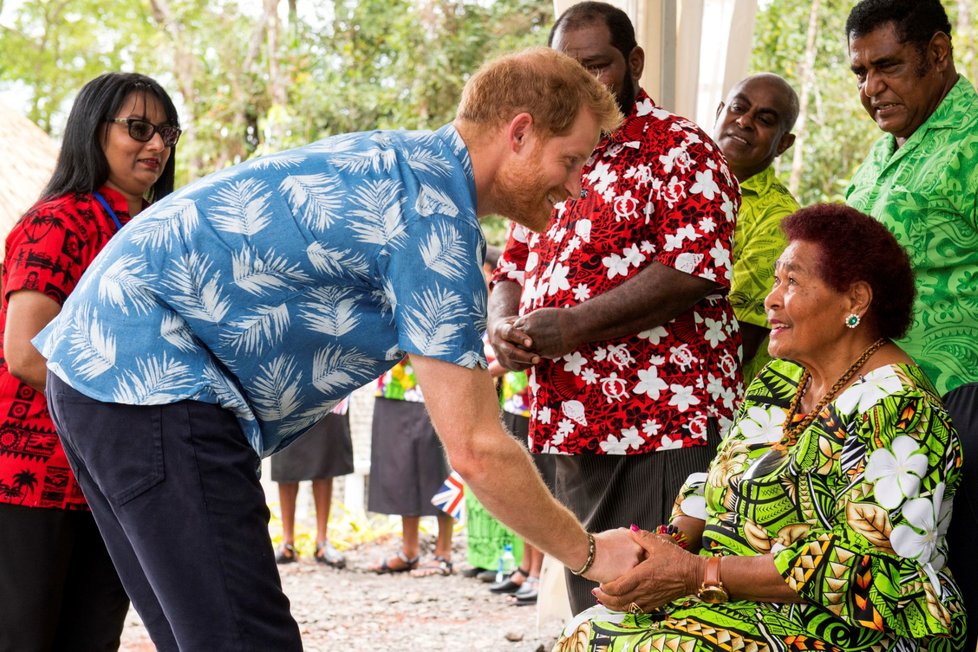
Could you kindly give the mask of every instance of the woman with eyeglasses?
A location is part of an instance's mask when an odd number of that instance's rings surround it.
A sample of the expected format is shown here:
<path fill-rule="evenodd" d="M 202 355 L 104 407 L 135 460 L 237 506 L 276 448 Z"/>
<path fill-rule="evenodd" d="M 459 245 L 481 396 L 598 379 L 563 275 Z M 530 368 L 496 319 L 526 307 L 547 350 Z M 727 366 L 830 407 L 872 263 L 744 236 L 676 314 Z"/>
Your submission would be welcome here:
<path fill-rule="evenodd" d="M 2 272 L 0 371 L 0 650 L 117 650 L 129 602 L 55 431 L 44 399 L 46 362 L 29 341 L 56 316 L 89 264 L 110 238 L 146 206 L 173 191 L 175 147 L 181 133 L 177 112 L 167 93 L 152 78 L 132 73 L 106 73 L 83 86 L 69 114 L 57 166 L 39 201 L 17 223 L 7 237 Z"/>

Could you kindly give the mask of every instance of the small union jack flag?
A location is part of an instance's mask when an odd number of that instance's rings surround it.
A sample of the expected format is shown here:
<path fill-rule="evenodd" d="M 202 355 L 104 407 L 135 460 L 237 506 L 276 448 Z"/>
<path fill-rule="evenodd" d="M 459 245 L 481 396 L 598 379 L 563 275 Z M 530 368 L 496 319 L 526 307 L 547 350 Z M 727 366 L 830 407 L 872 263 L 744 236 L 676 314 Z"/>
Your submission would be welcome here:
<path fill-rule="evenodd" d="M 464 485 L 462 477 L 453 470 L 436 493 L 431 500 L 432 504 L 458 521 L 464 520 Z"/>

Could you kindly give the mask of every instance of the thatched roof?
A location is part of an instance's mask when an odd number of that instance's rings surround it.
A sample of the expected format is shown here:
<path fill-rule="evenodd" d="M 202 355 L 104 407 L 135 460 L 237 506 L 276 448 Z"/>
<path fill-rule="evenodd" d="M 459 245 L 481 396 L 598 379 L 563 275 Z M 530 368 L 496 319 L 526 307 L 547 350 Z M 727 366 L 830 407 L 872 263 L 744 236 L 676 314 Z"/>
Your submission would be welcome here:
<path fill-rule="evenodd" d="M 57 145 L 46 133 L 25 117 L 0 102 L 0 257 L 3 251 L 3 244 L 9 231 L 24 212 L 34 203 L 53 172 L 59 149 Z"/>

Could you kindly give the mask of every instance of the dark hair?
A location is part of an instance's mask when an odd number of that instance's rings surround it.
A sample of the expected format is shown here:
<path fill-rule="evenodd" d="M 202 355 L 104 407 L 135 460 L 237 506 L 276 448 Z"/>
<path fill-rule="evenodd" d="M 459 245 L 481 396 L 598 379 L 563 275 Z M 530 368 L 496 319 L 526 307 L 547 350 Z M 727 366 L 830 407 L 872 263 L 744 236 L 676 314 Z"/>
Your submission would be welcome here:
<path fill-rule="evenodd" d="M 108 180 L 110 170 L 100 139 L 105 121 L 115 117 L 127 97 L 133 92 L 145 94 L 155 98 L 162 104 L 169 124 L 179 127 L 178 112 L 169 96 L 155 80 L 137 73 L 106 73 L 87 83 L 81 90 L 75 100 L 67 120 L 59 156 L 53 175 L 41 195 L 42 200 L 70 193 L 92 193 Z M 149 197 L 153 202 L 172 192 L 174 183 L 176 145 L 174 146 L 159 178 L 150 190 Z"/>
<path fill-rule="evenodd" d="M 622 53 L 626 60 L 637 45 L 634 28 L 627 14 L 622 10 L 607 3 L 589 1 L 576 4 L 567 9 L 557 20 L 552 27 L 548 39 L 548 46 L 552 46 L 554 38 L 558 30 L 563 29 L 569 31 L 601 21 L 607 26 L 611 37 L 611 44 Z"/>
<path fill-rule="evenodd" d="M 897 36 L 901 43 L 912 43 L 922 52 L 936 32 L 943 32 L 951 40 L 951 27 L 946 11 L 939 0 L 862 0 L 851 11 L 845 25 L 847 38 L 858 38 L 892 22 Z"/>
<path fill-rule="evenodd" d="M 875 219 L 843 204 L 818 204 L 802 209 L 783 219 L 781 227 L 790 242 L 798 240 L 812 243 L 820 249 L 818 272 L 821 279 L 838 292 L 845 292 L 854 282 L 863 281 L 870 285 L 873 295 L 868 314 L 882 337 L 897 339 L 903 336 L 911 324 L 915 293 L 914 276 L 908 255 L 888 229 Z"/>

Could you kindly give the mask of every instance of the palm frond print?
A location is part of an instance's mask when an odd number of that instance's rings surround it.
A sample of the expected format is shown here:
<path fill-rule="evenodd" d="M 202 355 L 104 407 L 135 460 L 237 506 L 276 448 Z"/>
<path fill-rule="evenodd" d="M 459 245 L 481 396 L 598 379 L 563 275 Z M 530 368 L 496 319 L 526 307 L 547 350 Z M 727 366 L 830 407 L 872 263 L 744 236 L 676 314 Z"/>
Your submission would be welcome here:
<path fill-rule="evenodd" d="M 294 212 L 303 224 L 312 230 L 323 231 L 331 227 L 334 222 L 340 218 L 343 204 L 342 193 L 338 192 L 339 180 L 337 176 L 320 173 L 311 175 L 292 175 L 283 180 L 278 189 L 284 193 Z"/>
<path fill-rule="evenodd" d="M 102 374 L 114 366 L 116 357 L 116 340 L 104 326 L 99 322 L 97 310 L 87 306 L 77 310 L 70 316 L 74 321 L 74 328 L 70 330 L 70 347 L 69 352 L 73 356 L 75 372 L 84 380 L 90 380 Z"/>
<path fill-rule="evenodd" d="M 133 243 L 145 250 L 158 250 L 171 251 L 177 235 L 196 229 L 199 223 L 199 216 L 196 204 L 192 199 L 173 199 L 167 204 L 131 223 L 128 227 L 129 236 Z"/>
<path fill-rule="evenodd" d="M 288 258 L 278 255 L 271 248 L 263 258 L 252 248 L 244 248 L 232 254 L 232 274 L 235 284 L 243 290 L 251 294 L 260 296 L 277 290 L 295 289 L 296 284 L 307 284 L 312 282 L 312 278 L 305 272 L 299 264 L 290 262 Z"/>
<path fill-rule="evenodd" d="M 307 247 L 306 253 L 311 264 L 321 273 L 333 276 L 350 276 L 365 279 L 369 278 L 370 266 L 365 256 L 360 253 L 354 253 L 348 249 L 340 250 L 327 247 L 318 242 L 314 242 Z"/>
<path fill-rule="evenodd" d="M 374 369 L 371 359 L 367 356 L 355 351 L 347 351 L 337 346 L 328 346 L 317 351 L 313 358 L 313 373 L 312 384 L 320 391 L 326 394 L 334 393 L 339 389 L 353 389 L 364 381 L 373 377 Z"/>
<path fill-rule="evenodd" d="M 351 215 L 360 219 L 349 222 L 349 227 L 355 234 L 356 239 L 362 242 L 381 246 L 402 247 L 406 240 L 405 224 L 402 218 L 401 201 L 402 183 L 392 180 L 369 180 L 358 187 L 353 197 L 359 207 L 351 210 Z"/>
<path fill-rule="evenodd" d="M 271 154 L 260 157 L 251 162 L 251 166 L 255 169 L 275 169 L 279 170 L 299 166 L 307 160 L 306 157 L 298 154 L 283 153 L 281 154 Z"/>
<path fill-rule="evenodd" d="M 187 322 L 178 315 L 171 313 L 166 313 L 163 317 L 160 327 L 160 334 L 162 338 L 182 352 L 191 352 L 195 350 L 198 345 L 194 342 L 195 337 Z"/>
<path fill-rule="evenodd" d="M 445 157 L 430 149 L 419 147 L 414 147 L 407 156 L 407 162 L 410 167 L 417 172 L 425 173 L 441 177 L 446 177 L 450 175 L 452 170 L 450 162 Z"/>
<path fill-rule="evenodd" d="M 174 264 L 170 274 L 161 284 L 172 292 L 168 298 L 171 304 L 175 306 L 185 318 L 196 319 L 214 323 L 220 322 L 230 309 L 230 301 L 221 292 L 222 285 L 220 272 L 214 269 L 214 265 L 206 255 L 193 251 L 180 257 Z"/>
<path fill-rule="evenodd" d="M 370 171 L 377 173 L 389 172 L 397 163 L 397 153 L 394 149 L 372 148 L 367 150 L 333 157 L 332 162 L 337 169 L 356 175 L 362 175 Z"/>
<path fill-rule="evenodd" d="M 423 184 L 415 202 L 415 209 L 418 214 L 426 217 L 435 214 L 445 215 L 451 217 L 457 217 L 460 211 L 455 203 L 449 195 L 434 187 L 427 184 Z"/>
<path fill-rule="evenodd" d="M 148 287 L 156 281 L 154 275 L 148 272 L 145 260 L 129 255 L 123 255 L 108 266 L 98 278 L 98 298 L 100 303 L 113 306 L 126 315 L 130 315 L 130 308 L 137 314 L 147 314 L 156 303 L 156 299 Z"/>
<path fill-rule="evenodd" d="M 260 366 L 252 385 L 253 390 L 252 403 L 259 418 L 266 421 L 273 421 L 285 419 L 299 409 L 302 405 L 301 398 L 302 374 L 297 368 L 296 360 L 291 356 L 283 354 Z"/>
<path fill-rule="evenodd" d="M 360 320 L 355 310 L 356 302 L 351 288 L 329 286 L 317 288 L 310 293 L 311 300 L 301 303 L 303 310 L 300 315 L 311 330 L 324 334 L 337 337 L 350 332 L 359 324 Z"/>
<path fill-rule="evenodd" d="M 450 224 L 440 223 L 436 231 L 431 233 L 420 246 L 420 253 L 427 268 L 436 273 L 449 279 L 456 280 L 461 279 L 464 275 L 463 271 L 467 252 L 462 245 L 464 241 L 457 229 Z"/>
<path fill-rule="evenodd" d="M 262 305 L 256 306 L 254 311 L 232 322 L 225 328 L 220 337 L 221 343 L 234 349 L 236 354 L 255 355 L 261 355 L 266 351 L 280 343 L 288 330 L 291 322 L 288 308 L 286 304 L 275 306 L 268 306 Z"/>
<path fill-rule="evenodd" d="M 163 404 L 171 402 L 175 396 L 180 396 L 183 391 L 194 386 L 196 380 L 187 364 L 171 358 L 165 352 L 160 356 L 153 355 L 136 360 L 136 369 L 126 369 L 120 378 L 113 396 L 113 401 L 119 403 L 141 405 Z"/>
<path fill-rule="evenodd" d="M 215 203 L 211 219 L 217 230 L 248 236 L 256 235 L 270 223 L 272 216 L 268 203 L 273 191 L 263 182 L 257 179 L 245 179 L 232 182 L 220 188 L 215 194 Z"/>
<path fill-rule="evenodd" d="M 451 340 L 455 338 L 460 328 L 462 320 L 467 317 L 467 309 L 465 304 L 457 293 L 437 287 L 433 290 L 426 290 L 420 295 L 413 295 L 414 306 L 408 309 L 410 316 L 407 322 L 406 333 L 412 343 L 422 355 L 434 357 L 442 356 L 449 352 Z"/>

